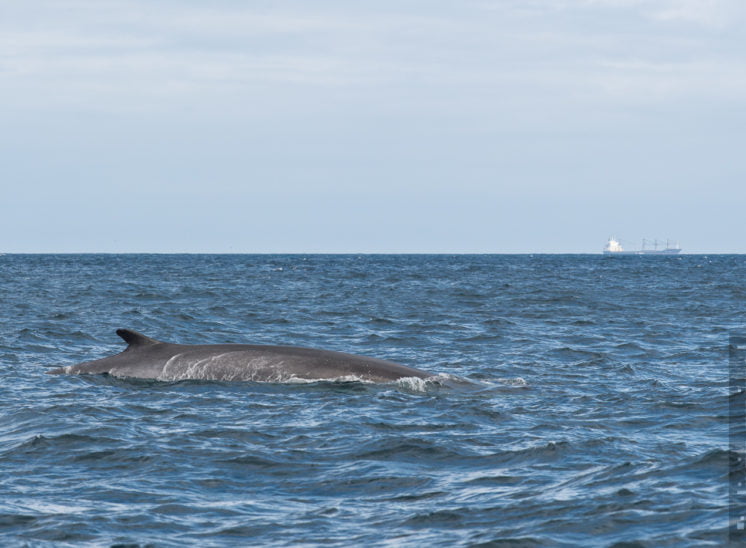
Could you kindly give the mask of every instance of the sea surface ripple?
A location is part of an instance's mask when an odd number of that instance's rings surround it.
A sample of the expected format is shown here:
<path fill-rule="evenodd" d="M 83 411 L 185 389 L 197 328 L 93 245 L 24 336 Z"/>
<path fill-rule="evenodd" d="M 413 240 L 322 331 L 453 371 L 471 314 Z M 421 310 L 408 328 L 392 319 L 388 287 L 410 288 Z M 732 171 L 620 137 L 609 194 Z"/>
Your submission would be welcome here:
<path fill-rule="evenodd" d="M 297 545 L 498 546 L 719 546 L 725 543 L 728 517 L 728 333 L 743 328 L 746 297 L 746 256 L 619 257 L 565 255 L 5 255 L 0 257 L 0 461 L 1 465 L 0 544 L 7 546 L 151 545 L 156 546 Z M 302 384 L 137 381 L 106 376 L 46 376 L 47 369 L 111 355 L 125 348 L 113 331 L 123 326 L 169 342 L 287 344 L 364 354 L 478 382 L 472 389 L 405 381 L 387 384 L 330 381 Z"/>

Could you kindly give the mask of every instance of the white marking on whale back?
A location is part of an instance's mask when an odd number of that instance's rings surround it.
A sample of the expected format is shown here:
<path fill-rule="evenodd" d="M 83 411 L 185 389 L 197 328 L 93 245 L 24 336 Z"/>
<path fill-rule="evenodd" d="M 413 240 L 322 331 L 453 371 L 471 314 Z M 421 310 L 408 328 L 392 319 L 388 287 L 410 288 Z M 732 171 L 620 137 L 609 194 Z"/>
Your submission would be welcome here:
<path fill-rule="evenodd" d="M 156 379 L 165 381 L 172 380 L 177 380 L 169 377 L 176 371 L 172 373 L 171 369 L 175 369 L 178 365 L 178 361 L 182 354 L 176 354 L 167 360 L 160 374 Z"/>
<path fill-rule="evenodd" d="M 325 378 L 306 378 L 293 375 L 285 380 L 284 382 L 291 384 L 305 384 L 323 382 L 357 382 L 369 384 L 374 384 L 374 381 L 360 377 L 356 375 L 347 375 Z"/>
<path fill-rule="evenodd" d="M 258 357 L 238 359 L 241 352 L 227 352 L 195 360 L 187 352 L 174 355 L 164 365 L 162 370 L 156 379 L 162 381 L 200 380 L 284 382 L 292 378 L 292 374 L 283 370 L 284 362 L 276 358 Z"/>

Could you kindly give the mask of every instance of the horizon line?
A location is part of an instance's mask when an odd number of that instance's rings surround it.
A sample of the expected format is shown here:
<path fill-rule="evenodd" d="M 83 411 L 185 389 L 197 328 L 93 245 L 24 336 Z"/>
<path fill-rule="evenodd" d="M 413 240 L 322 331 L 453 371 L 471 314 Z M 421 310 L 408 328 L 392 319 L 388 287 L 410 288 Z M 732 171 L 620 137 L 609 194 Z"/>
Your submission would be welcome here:
<path fill-rule="evenodd" d="M 279 251 L 133 251 L 15 251 L 13 252 L 0 252 L 0 256 L 11 255 L 338 255 L 342 256 L 359 255 L 420 255 L 427 256 L 450 255 L 579 255 L 602 256 L 616 256 L 597 252 L 549 252 L 545 251 L 531 252 L 527 251 L 513 252 L 467 252 L 461 251 L 457 252 L 445 251 L 431 252 L 413 251 L 391 252 L 369 251 L 332 251 L 328 252 L 320 251 L 305 252 L 301 251 L 284 252 Z M 685 255 L 689 256 L 708 255 L 744 255 L 746 252 L 684 252 L 668 255 L 648 255 L 652 256 L 680 257 Z M 626 256 L 649 256 L 645 254 L 631 254 Z"/>

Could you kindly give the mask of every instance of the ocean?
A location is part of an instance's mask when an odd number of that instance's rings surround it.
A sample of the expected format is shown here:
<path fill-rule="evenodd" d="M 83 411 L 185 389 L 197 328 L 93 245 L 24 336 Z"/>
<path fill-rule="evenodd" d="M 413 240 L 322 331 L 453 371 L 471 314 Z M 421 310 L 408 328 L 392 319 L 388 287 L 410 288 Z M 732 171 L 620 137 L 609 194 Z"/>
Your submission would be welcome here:
<path fill-rule="evenodd" d="M 4 546 L 599 546 L 723 546 L 728 540 L 728 440 L 728 336 L 746 325 L 746 256 L 430 255 L 17 255 L 0 255 L 0 544 Z M 48 369 L 112 355 L 126 348 L 114 330 L 128 327 L 160 340 L 183 343 L 240 343 L 297 345 L 367 355 L 474 382 L 467 388 L 440 383 L 400 381 L 384 384 L 332 380 L 309 383 L 160 382 L 101 376 L 46 375 Z"/>

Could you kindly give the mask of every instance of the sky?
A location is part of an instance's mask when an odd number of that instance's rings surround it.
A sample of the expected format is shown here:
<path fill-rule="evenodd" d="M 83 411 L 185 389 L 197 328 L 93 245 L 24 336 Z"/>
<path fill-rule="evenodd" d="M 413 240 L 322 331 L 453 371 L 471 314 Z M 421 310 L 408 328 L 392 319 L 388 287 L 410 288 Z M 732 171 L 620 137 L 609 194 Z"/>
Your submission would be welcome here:
<path fill-rule="evenodd" d="M 0 0 L 0 252 L 465 253 L 598 253 L 611 235 L 632 249 L 644 238 L 672 239 L 689 253 L 746 253 L 746 3 L 742 0 L 243 0 L 90 0 Z"/>

